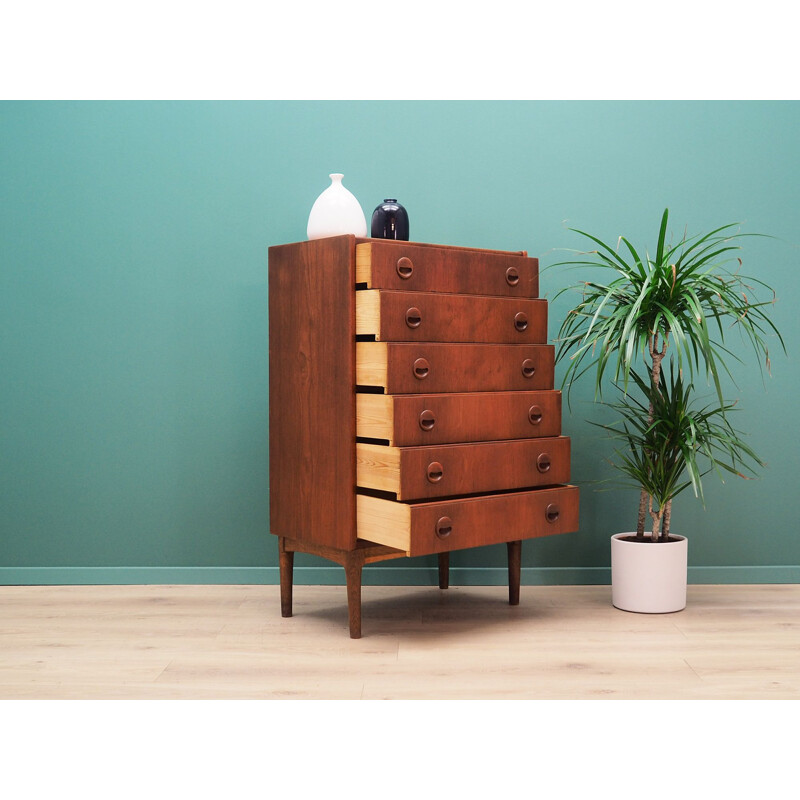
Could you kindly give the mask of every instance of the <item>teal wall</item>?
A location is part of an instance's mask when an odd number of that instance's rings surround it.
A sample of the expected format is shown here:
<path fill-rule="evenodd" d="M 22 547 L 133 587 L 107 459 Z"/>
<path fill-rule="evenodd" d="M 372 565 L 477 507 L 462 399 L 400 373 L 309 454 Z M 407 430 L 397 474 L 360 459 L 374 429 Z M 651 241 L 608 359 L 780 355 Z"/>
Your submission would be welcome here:
<path fill-rule="evenodd" d="M 546 266 L 562 258 L 559 248 L 580 246 L 567 223 L 615 240 L 620 233 L 652 249 L 663 207 L 669 206 L 676 236 L 735 221 L 778 238 L 747 243 L 745 269 L 778 289 L 775 317 L 791 355 L 773 354 L 773 376 L 763 384 L 751 356 L 736 374 L 742 411 L 737 423 L 769 465 L 757 482 L 707 480 L 707 510 L 687 494 L 676 502 L 672 529 L 690 536 L 691 579 L 700 582 L 776 582 L 800 580 L 800 544 L 794 500 L 798 497 L 797 408 L 800 387 L 793 359 L 798 344 L 797 281 L 800 268 L 800 103 L 779 102 L 5 102 L 0 111 L 0 582 L 274 582 L 277 578 L 276 540 L 268 532 L 267 247 L 304 238 L 309 208 L 337 170 L 368 214 L 386 196 L 398 197 L 410 212 L 412 239 L 454 245 L 527 250 Z M 588 482 L 604 476 L 608 446 L 586 420 L 601 419 L 587 380 L 564 418 L 564 432 L 573 438 L 573 476 L 583 488 L 580 532 L 524 545 L 524 582 L 608 582 L 608 536 L 633 525 L 636 499 L 630 492 L 597 492 Z M 453 555 L 454 583 L 503 583 L 505 547 L 488 547 Z M 431 558 L 375 564 L 365 582 L 433 583 Z M 298 582 L 339 582 L 340 569 L 313 557 L 297 557 Z M 555 269 L 542 273 L 542 293 L 549 297 L 579 275 Z M 561 300 L 551 307 L 551 337 L 567 306 Z"/>

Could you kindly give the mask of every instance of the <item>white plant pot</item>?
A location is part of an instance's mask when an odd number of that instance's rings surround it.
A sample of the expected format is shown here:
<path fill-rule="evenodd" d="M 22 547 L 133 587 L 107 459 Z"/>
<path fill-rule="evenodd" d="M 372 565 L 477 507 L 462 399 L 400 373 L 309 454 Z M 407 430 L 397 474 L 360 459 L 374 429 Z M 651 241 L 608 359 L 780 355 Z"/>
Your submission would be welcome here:
<path fill-rule="evenodd" d="M 611 536 L 612 604 L 622 610 L 644 613 L 665 613 L 679 611 L 686 607 L 686 598 L 688 558 L 688 542 L 685 537 L 670 535 L 676 541 L 658 542 L 624 541 L 625 537 L 635 536 L 635 533 L 622 533 Z"/>
<path fill-rule="evenodd" d="M 362 237 L 367 236 L 367 225 L 365 216 L 359 203 L 353 194 L 342 185 L 343 174 L 335 173 L 329 175 L 332 184 L 321 193 L 313 205 L 309 217 L 307 228 L 307 236 L 309 240 L 346 234 Z"/>

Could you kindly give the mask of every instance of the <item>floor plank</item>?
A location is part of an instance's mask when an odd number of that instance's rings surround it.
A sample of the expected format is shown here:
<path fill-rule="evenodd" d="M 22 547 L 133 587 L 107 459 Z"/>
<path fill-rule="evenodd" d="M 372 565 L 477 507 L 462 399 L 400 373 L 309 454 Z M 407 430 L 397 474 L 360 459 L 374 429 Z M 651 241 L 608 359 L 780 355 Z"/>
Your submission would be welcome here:
<path fill-rule="evenodd" d="M 800 699 L 800 585 L 690 586 L 687 609 L 667 615 L 630 614 L 611 607 L 609 586 L 522 587 L 520 606 L 509 607 L 506 587 L 363 587 L 363 639 L 349 639 L 345 589 L 340 586 L 295 586 L 293 618 L 281 618 L 278 586 L 0 586 L 0 698 L 7 699 L 697 699 Z"/>

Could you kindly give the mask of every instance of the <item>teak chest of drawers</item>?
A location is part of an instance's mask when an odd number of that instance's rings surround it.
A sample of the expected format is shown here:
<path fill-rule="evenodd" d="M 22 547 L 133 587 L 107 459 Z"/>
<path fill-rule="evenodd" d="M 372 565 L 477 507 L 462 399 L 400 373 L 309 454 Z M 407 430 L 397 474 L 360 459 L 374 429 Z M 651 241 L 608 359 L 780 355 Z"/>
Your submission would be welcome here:
<path fill-rule="evenodd" d="M 561 435 L 561 394 L 554 390 L 554 348 L 547 344 L 547 303 L 538 296 L 538 260 L 520 253 L 339 236 L 269 248 L 270 526 L 279 539 L 282 615 L 291 617 L 293 552 L 316 553 L 345 567 L 351 638 L 361 635 L 361 577 L 363 564 L 396 557 L 438 554 L 440 588 L 449 586 L 449 551 L 491 544 L 508 543 L 510 604 L 519 602 L 521 543 L 524 539 L 574 531 L 578 529 L 578 489 L 570 484 L 570 440 Z"/>

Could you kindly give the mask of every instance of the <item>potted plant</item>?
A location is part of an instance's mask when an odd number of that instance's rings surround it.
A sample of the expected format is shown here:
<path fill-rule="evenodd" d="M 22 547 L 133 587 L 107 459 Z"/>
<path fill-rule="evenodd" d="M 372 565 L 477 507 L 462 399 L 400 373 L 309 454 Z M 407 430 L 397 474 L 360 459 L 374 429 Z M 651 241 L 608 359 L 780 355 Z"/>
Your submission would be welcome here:
<path fill-rule="evenodd" d="M 627 238 L 620 236 L 617 248 L 584 231 L 569 229 L 593 242 L 597 248 L 552 266 L 597 267 L 609 275 L 606 281 L 588 281 L 560 290 L 556 297 L 574 288 L 581 292 L 580 302 L 566 314 L 558 334 L 557 362 L 570 357 L 562 382 L 569 400 L 571 387 L 583 373 L 594 371 L 596 400 L 602 400 L 606 378 L 620 390 L 621 400 L 606 404 L 620 414 L 616 423 L 600 426 L 624 442 L 612 464 L 640 490 L 636 532 L 612 535 L 612 601 L 619 607 L 637 611 L 673 611 L 685 607 L 687 537 L 671 535 L 672 498 L 690 486 L 702 501 L 702 477 L 710 468 L 746 477 L 741 470 L 764 466 L 727 419 L 732 406 L 723 397 L 721 374 L 730 374 L 728 359 L 740 360 L 726 346 L 726 335 L 736 328 L 769 370 L 768 334 L 775 334 L 783 347 L 783 340 L 768 315 L 776 295 L 764 282 L 741 275 L 740 240 L 749 234 L 740 233 L 736 222 L 704 234 L 682 238 L 675 245 L 667 242 L 668 210 L 663 211 L 655 254 L 641 257 Z M 698 409 L 694 403 L 695 381 L 701 377 L 715 386 L 715 403 Z M 659 600 L 656 588 L 666 581 L 658 571 L 671 563 L 682 584 Z M 642 599 L 623 599 L 622 580 L 643 589 Z M 756 299 L 756 289 L 769 291 L 772 296 L 767 302 Z M 634 577 L 622 575 L 630 558 Z M 645 531 L 648 514 L 651 522 L 647 537 Z"/>
<path fill-rule="evenodd" d="M 637 533 L 616 533 L 611 537 L 612 605 L 625 610 L 661 613 L 685 608 L 688 559 L 688 542 L 686 537 L 663 532 L 664 513 L 675 497 L 690 486 L 704 504 L 702 476 L 713 469 L 722 475 L 725 471 L 745 478 L 744 470 L 752 472 L 763 463 L 732 426 L 728 416 L 734 404 L 710 403 L 701 408 L 693 401 L 691 385 L 685 383 L 681 371 L 672 369 L 663 373 L 658 390 L 636 373 L 630 372 L 642 399 L 625 392 L 618 402 L 606 404 L 618 412 L 620 419 L 608 425 L 595 423 L 621 442 L 611 462 L 623 476 L 623 484 L 639 488 L 647 499 L 647 512 L 652 526 L 649 539 Z M 671 544 L 668 548 L 641 547 L 647 543 Z"/>

